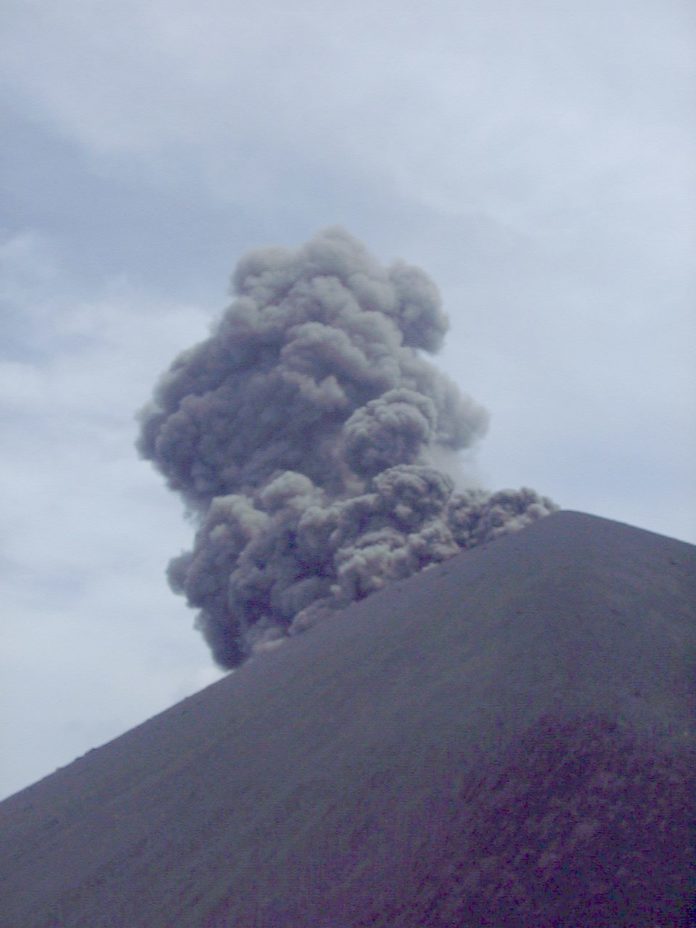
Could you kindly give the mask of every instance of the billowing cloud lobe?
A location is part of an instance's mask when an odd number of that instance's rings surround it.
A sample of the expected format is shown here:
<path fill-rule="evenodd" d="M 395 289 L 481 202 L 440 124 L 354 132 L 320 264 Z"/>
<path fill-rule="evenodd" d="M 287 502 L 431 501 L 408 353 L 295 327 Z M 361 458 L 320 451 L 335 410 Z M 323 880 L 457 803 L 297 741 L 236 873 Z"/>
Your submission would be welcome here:
<path fill-rule="evenodd" d="M 434 460 L 472 445 L 485 431 L 488 415 L 421 355 L 439 349 L 448 326 L 436 287 L 422 271 L 398 262 L 384 269 L 346 231 L 330 228 L 299 249 L 262 248 L 241 259 L 233 277 L 234 300 L 208 339 L 179 356 L 157 385 L 152 402 L 141 412 L 140 452 L 164 474 L 170 487 L 180 493 L 198 525 L 193 549 L 172 560 L 168 572 L 170 585 L 198 610 L 198 623 L 220 665 L 234 667 L 255 651 L 315 623 L 330 612 L 458 552 L 520 528 L 555 508 L 550 501 L 527 489 L 489 494 L 479 489 L 455 490 L 453 480 L 434 465 Z"/>

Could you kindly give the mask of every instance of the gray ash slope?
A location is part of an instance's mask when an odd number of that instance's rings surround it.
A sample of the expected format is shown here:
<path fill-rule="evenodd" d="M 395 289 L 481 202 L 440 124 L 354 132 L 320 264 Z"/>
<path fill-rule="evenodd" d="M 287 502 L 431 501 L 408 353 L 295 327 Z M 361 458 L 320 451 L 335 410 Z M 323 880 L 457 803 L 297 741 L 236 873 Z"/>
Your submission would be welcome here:
<path fill-rule="evenodd" d="M 689 779 L 694 759 L 694 657 L 696 650 L 696 547 L 585 514 L 561 512 L 374 594 L 278 648 L 255 658 L 227 678 L 0 804 L 1 928 L 133 928 L 176 925 L 182 928 L 316 926 L 472 926 L 687 926 L 693 875 L 689 830 L 694 811 Z"/>

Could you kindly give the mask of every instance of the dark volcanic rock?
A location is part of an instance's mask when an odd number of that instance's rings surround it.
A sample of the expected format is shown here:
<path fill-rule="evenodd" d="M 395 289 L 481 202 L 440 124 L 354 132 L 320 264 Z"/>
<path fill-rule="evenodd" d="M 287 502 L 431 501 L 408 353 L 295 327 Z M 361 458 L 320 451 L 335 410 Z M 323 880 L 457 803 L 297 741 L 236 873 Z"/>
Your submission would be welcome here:
<path fill-rule="evenodd" d="M 233 928 L 354 928 L 358 926 L 542 928 L 687 928 L 693 876 L 694 673 L 696 634 L 696 548 L 590 515 L 564 512 L 390 587 L 246 665 L 236 673 L 0 804 L 2 896 L 0 924 L 4 928 Z"/>

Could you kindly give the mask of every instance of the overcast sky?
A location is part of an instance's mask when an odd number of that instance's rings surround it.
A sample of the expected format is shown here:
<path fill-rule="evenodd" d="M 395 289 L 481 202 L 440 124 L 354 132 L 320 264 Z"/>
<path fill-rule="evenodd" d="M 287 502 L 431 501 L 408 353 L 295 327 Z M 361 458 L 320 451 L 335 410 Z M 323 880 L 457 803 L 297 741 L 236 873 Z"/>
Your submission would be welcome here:
<path fill-rule="evenodd" d="M 397 257 L 423 267 L 440 287 L 452 329 L 437 363 L 492 414 L 491 429 L 467 467 L 491 489 L 529 485 L 562 504 L 696 543 L 695 131 L 696 8 L 690 0 L 471 0 L 311 2 L 212 0 L 5 0 L 1 16 L 2 210 L 0 217 L 0 413 L 3 433 L 0 571 L 3 599 L 1 667 L 2 745 L 1 796 L 15 791 L 219 677 L 186 607 L 165 585 L 165 563 L 192 540 L 178 500 L 134 451 L 135 414 L 174 355 L 201 338 L 226 303 L 229 276 L 240 254 L 262 244 L 299 245 L 323 227 L 341 223 L 385 262 Z"/>

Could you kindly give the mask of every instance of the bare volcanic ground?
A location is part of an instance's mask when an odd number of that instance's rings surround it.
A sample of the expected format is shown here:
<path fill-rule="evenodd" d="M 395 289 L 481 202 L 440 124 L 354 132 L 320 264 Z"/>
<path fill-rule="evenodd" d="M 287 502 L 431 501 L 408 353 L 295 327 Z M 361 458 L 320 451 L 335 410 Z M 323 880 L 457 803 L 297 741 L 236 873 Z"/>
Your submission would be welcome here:
<path fill-rule="evenodd" d="M 562 511 L 481 549 L 475 549 L 382 591 L 256 659 L 225 679 L 0 804 L 0 925 L 4 928 L 306 928 L 377 926 L 456 928 L 583 928 L 687 928 L 693 883 L 694 656 L 696 652 L 696 547 L 588 515 Z"/>

